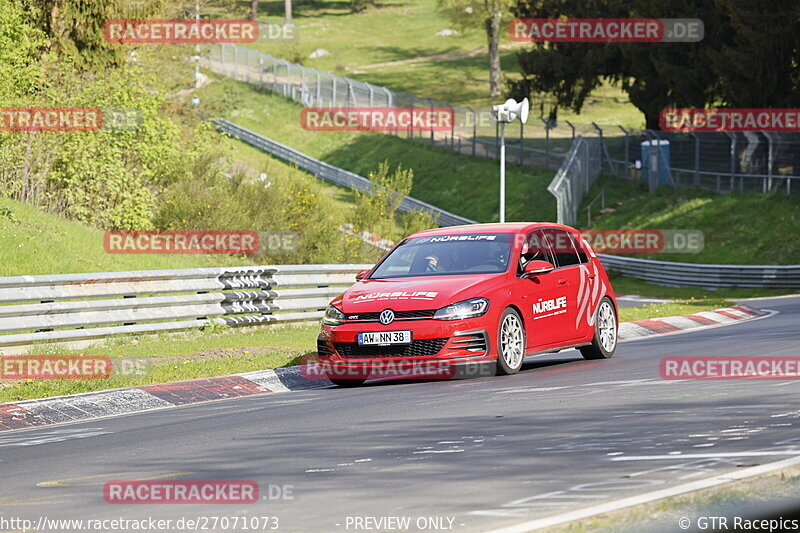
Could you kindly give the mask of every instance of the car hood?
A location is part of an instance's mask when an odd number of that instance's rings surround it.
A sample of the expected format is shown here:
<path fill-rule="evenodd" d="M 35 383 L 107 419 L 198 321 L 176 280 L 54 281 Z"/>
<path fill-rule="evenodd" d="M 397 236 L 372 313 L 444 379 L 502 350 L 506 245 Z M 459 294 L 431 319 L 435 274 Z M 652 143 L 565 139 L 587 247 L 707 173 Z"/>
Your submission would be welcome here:
<path fill-rule="evenodd" d="M 487 275 L 437 276 L 368 280 L 364 280 L 357 283 L 331 303 L 346 313 L 367 312 L 377 312 L 389 308 L 402 311 L 437 309 L 464 299 L 480 296 L 505 280 L 506 273 Z"/>

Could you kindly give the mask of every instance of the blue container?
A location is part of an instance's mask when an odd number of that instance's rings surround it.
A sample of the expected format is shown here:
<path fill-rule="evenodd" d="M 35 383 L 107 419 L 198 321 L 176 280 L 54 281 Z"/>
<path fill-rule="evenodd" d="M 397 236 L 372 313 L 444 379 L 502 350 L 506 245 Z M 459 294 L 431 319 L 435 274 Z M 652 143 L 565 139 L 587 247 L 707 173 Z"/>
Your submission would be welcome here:
<path fill-rule="evenodd" d="M 642 179 L 649 184 L 651 167 L 657 168 L 657 174 L 658 178 L 657 185 L 665 185 L 670 183 L 669 178 L 669 169 L 671 164 L 670 151 L 670 144 L 668 140 L 655 140 L 651 141 L 644 141 L 641 143 Z"/>

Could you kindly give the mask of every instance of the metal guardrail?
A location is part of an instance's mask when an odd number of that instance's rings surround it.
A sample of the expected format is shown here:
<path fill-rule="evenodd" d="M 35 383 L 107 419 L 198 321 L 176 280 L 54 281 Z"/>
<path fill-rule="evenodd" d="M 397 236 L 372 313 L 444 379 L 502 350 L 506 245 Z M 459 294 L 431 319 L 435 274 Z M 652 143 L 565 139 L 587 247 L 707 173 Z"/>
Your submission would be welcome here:
<path fill-rule="evenodd" d="M 85 342 L 120 334 L 141 334 L 182 331 L 213 324 L 245 326 L 320 320 L 328 302 L 352 284 L 356 273 L 372 266 L 365 264 L 338 265 L 281 265 L 26 276 L 0 278 L 0 353 L 12 351 L 36 343 L 65 343 Z M 597 254 L 606 269 L 662 285 L 712 288 L 738 286 L 800 289 L 800 266 L 755 266 L 709 265 L 665 262 L 602 254 Z"/>
<path fill-rule="evenodd" d="M 710 289 L 726 287 L 765 288 L 800 289 L 800 265 L 773 266 L 767 265 L 715 265 L 660 261 L 604 254 L 597 254 L 606 270 L 610 270 L 645 281 L 664 286 L 679 287 L 697 287 Z"/>
<path fill-rule="evenodd" d="M 0 279 L 0 350 L 37 343 L 88 341 L 118 334 L 139 334 L 186 330 L 212 324 L 240 326 L 319 320 L 328 302 L 352 284 L 356 273 L 373 265 L 344 264 L 340 265 L 290 265 L 211 268 L 6 277 Z"/>
<path fill-rule="evenodd" d="M 340 186 L 357 189 L 361 191 L 371 191 L 374 186 L 372 182 L 364 177 L 321 161 L 292 148 L 228 121 L 224 119 L 218 119 L 214 123 L 222 131 L 270 154 L 292 164 L 320 178 Z M 440 226 L 450 226 L 477 223 L 474 221 L 454 214 L 412 197 L 406 196 L 400 205 L 399 210 L 405 212 L 414 210 L 422 211 L 434 216 Z"/>

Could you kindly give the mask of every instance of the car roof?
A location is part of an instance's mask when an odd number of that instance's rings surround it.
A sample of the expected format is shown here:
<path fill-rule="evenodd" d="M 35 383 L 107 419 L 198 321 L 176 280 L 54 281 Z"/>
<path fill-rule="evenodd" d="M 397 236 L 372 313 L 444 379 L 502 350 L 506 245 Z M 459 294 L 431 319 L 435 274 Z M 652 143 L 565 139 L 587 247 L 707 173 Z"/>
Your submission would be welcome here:
<path fill-rule="evenodd" d="M 409 238 L 425 236 L 452 235 L 480 233 L 526 233 L 531 230 L 541 227 L 556 227 L 571 230 L 572 228 L 560 224 L 548 222 L 515 222 L 511 223 L 494 223 L 474 224 L 436 228 L 422 231 L 410 235 Z"/>

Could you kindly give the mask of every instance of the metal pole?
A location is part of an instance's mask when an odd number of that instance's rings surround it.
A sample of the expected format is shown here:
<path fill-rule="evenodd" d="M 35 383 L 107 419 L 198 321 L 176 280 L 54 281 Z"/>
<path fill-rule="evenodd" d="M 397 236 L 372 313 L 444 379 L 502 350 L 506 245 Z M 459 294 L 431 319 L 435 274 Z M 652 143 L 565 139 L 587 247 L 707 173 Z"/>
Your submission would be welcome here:
<path fill-rule="evenodd" d="M 331 103 L 331 107 L 336 107 L 336 87 L 337 85 L 336 80 L 337 82 L 336 77 L 332 75 L 331 77 L 332 81 L 332 92 Z"/>
<path fill-rule="evenodd" d="M 631 178 L 630 169 L 629 144 L 629 131 L 622 126 L 618 125 L 617 127 L 622 131 L 625 137 L 624 146 L 624 151 L 625 167 L 626 177 Z"/>
<path fill-rule="evenodd" d="M 367 82 L 367 86 L 369 93 L 369 106 L 371 109 L 374 105 L 374 90 L 372 85 L 368 83 Z"/>
<path fill-rule="evenodd" d="M 700 162 L 700 139 L 699 135 L 693 132 L 689 132 L 695 139 L 695 153 L 694 186 L 698 189 L 700 186 L 700 176 L 699 172 Z"/>
<path fill-rule="evenodd" d="M 383 87 L 380 88 L 385 92 L 387 99 L 387 107 L 392 107 L 392 100 L 393 102 L 392 94 L 387 88 Z"/>
<path fill-rule="evenodd" d="M 518 164 L 521 165 L 523 164 L 524 135 L 524 125 L 520 120 L 520 136 L 519 141 L 518 160 Z"/>
<path fill-rule="evenodd" d="M 546 154 L 545 167 L 549 167 L 550 158 L 549 149 L 549 122 L 539 116 L 539 120 L 545 125 L 546 133 Z"/>
<path fill-rule="evenodd" d="M 597 130 L 599 135 L 601 144 L 600 157 L 600 168 L 602 169 L 605 144 L 604 142 L 603 131 L 595 122 L 591 122 L 592 126 Z"/>
<path fill-rule="evenodd" d="M 730 181 L 729 192 L 733 192 L 735 176 L 736 160 L 735 162 L 736 154 L 736 138 L 735 134 L 725 132 L 731 141 L 730 148 Z"/>
<path fill-rule="evenodd" d="M 472 113 L 473 117 L 473 131 L 471 145 L 472 145 L 471 150 L 471 155 L 474 156 L 476 155 L 476 149 L 477 127 L 477 122 L 478 118 L 477 114 L 473 108 L 469 106 L 465 107 Z"/>
<path fill-rule="evenodd" d="M 765 137 L 767 138 L 768 142 L 768 150 L 767 173 L 766 188 L 765 193 L 772 190 L 772 171 L 774 156 L 774 144 L 770 133 L 765 133 Z"/>
<path fill-rule="evenodd" d="M 412 129 L 413 121 L 409 124 L 408 133 L 408 138 L 411 139 L 413 138 L 413 131 Z M 412 118 L 413 116 L 414 108 L 413 103 L 413 99 L 410 104 L 411 112 Z"/>
<path fill-rule="evenodd" d="M 570 121 L 566 121 L 565 119 L 565 123 L 571 128 L 571 139 L 574 140 L 575 136 L 575 127 Z"/>
<path fill-rule="evenodd" d="M 235 45 L 233 45 L 234 56 L 233 65 L 233 79 L 236 80 L 237 78 L 236 76 L 238 72 L 238 47 Z"/>
<path fill-rule="evenodd" d="M 431 121 L 430 128 L 430 144 L 433 145 L 434 143 L 434 134 L 433 121 Z M 431 116 L 433 116 L 434 110 L 433 101 L 430 99 L 426 99 L 429 104 L 431 113 Z"/>
<path fill-rule="evenodd" d="M 505 223 L 505 138 L 504 136 L 505 122 L 499 122 L 500 134 L 500 223 Z"/>
<path fill-rule="evenodd" d="M 451 150 L 455 147 L 455 143 L 454 134 L 456 125 L 455 123 L 456 111 L 454 107 L 450 105 L 450 108 L 452 112 L 451 116 L 452 120 L 453 121 L 451 125 L 452 127 L 450 131 L 450 142 Z"/>
<path fill-rule="evenodd" d="M 315 70 L 316 76 L 316 95 L 315 104 L 319 106 L 321 103 L 321 75 L 319 71 Z"/>
<path fill-rule="evenodd" d="M 497 158 L 499 151 L 499 131 L 500 125 L 496 121 L 495 141 L 495 154 Z"/>

